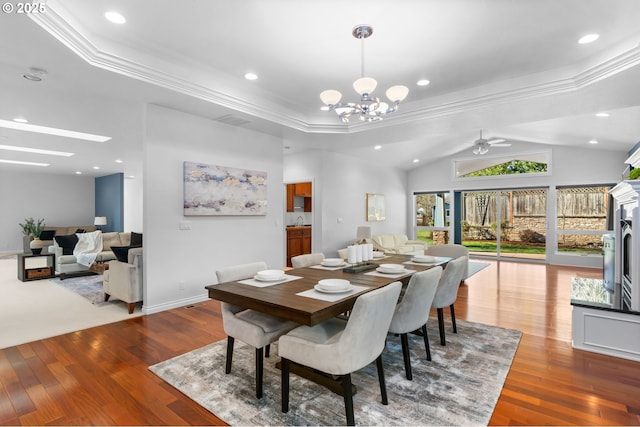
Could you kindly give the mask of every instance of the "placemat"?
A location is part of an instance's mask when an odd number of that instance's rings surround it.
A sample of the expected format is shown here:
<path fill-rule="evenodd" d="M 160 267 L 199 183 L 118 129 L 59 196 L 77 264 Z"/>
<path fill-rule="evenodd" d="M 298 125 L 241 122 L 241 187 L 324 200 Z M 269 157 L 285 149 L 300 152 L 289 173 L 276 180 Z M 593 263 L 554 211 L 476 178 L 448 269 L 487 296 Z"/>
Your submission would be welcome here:
<path fill-rule="evenodd" d="M 365 275 L 369 275 L 382 277 L 391 278 L 401 278 L 416 272 L 416 270 L 406 269 L 405 270 L 405 271 L 401 273 L 397 274 L 381 273 L 375 270 L 367 273 L 365 273 Z"/>
<path fill-rule="evenodd" d="M 352 285 L 351 291 L 342 293 L 325 293 L 312 289 L 298 293 L 295 295 L 311 298 L 332 302 L 340 300 L 346 297 L 370 288 L 366 286 Z"/>
<path fill-rule="evenodd" d="M 287 275 L 285 273 L 285 278 L 281 280 L 277 281 L 259 281 L 255 279 L 246 279 L 237 282 L 244 284 L 256 287 L 267 287 L 288 282 L 289 281 L 297 280 L 303 278 L 299 276 Z"/>

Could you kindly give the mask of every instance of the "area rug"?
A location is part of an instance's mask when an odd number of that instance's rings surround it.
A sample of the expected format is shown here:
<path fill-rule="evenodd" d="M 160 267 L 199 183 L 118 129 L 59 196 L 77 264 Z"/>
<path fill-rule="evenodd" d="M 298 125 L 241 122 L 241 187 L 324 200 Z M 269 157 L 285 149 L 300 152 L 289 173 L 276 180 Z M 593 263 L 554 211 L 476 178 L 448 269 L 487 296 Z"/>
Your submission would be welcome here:
<path fill-rule="evenodd" d="M 66 289 L 78 294 L 87 299 L 94 305 L 100 305 L 109 304 L 109 302 L 105 302 L 104 299 L 105 295 L 103 289 L 103 275 L 89 275 L 91 276 L 68 277 L 63 280 L 58 278 L 50 279 L 52 282 L 65 288 Z"/>
<path fill-rule="evenodd" d="M 468 275 L 463 279 L 465 280 L 469 278 L 480 271 L 486 268 L 491 264 L 486 262 L 469 261 L 468 270 Z"/>
<path fill-rule="evenodd" d="M 408 381 L 405 376 L 399 337 L 389 335 L 383 356 L 389 403 L 386 407 L 380 403 L 380 392 L 375 362 L 353 374 L 352 381 L 358 391 L 354 398 L 355 422 L 360 425 L 487 425 L 490 419 L 521 337 L 522 332 L 458 320 L 458 334 L 452 334 L 450 324 L 447 325 L 447 346 L 440 346 L 436 319 L 429 319 L 429 333 L 433 361 L 427 362 L 422 337 L 410 334 L 410 341 L 413 381 Z M 281 413 L 280 372 L 274 365 L 278 361 L 277 344 L 272 345 L 271 358 L 265 360 L 264 381 L 264 397 L 259 400 L 255 398 L 254 349 L 236 340 L 232 371 L 228 376 L 224 372 L 226 344 L 223 340 L 149 367 L 151 371 L 230 425 L 342 425 L 346 423 L 343 399 L 321 386 L 292 374 L 290 382 L 290 411 L 286 414 Z"/>

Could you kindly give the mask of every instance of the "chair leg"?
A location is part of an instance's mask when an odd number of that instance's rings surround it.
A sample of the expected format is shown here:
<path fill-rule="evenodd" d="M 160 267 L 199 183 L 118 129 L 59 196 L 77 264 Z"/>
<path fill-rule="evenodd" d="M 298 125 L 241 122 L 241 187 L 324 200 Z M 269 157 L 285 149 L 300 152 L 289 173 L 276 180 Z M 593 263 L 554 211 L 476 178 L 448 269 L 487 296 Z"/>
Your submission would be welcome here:
<path fill-rule="evenodd" d="M 350 374 L 342 375 L 341 381 L 342 385 L 342 389 L 344 399 L 347 422 L 347 425 L 351 426 L 355 426 L 352 389 L 351 378 Z"/>
<path fill-rule="evenodd" d="M 422 333 L 425 345 L 425 348 L 428 362 L 432 360 L 429 342 L 427 332 L 426 324 L 422 326 Z"/>
<path fill-rule="evenodd" d="M 267 357 L 267 359 L 270 355 L 270 344 L 267 344 L 266 346 L 265 353 L 265 357 Z"/>
<path fill-rule="evenodd" d="M 259 400 L 263 395 L 263 366 L 264 348 L 256 348 L 256 354 L 255 352 L 256 362 L 256 396 Z"/>
<path fill-rule="evenodd" d="M 288 359 L 282 358 L 281 361 L 281 405 L 282 405 L 281 409 L 283 413 L 287 413 L 289 410 L 289 379 L 290 363 Z"/>
<path fill-rule="evenodd" d="M 440 340 L 441 345 L 444 346 L 446 345 L 445 334 L 444 323 L 444 319 L 443 308 L 437 308 L 437 312 L 439 328 Z"/>
<path fill-rule="evenodd" d="M 234 342 L 234 338 L 228 335 L 227 344 L 226 365 L 225 369 L 225 373 L 228 374 L 231 372 L 232 358 L 233 354 Z"/>
<path fill-rule="evenodd" d="M 450 312 L 452 320 L 453 329 L 453 333 L 457 333 L 457 328 L 455 316 L 454 306 L 452 303 L 450 306 Z"/>
<path fill-rule="evenodd" d="M 412 373 L 410 360 L 410 356 L 408 344 L 408 335 L 405 333 L 401 335 L 401 341 L 405 370 L 406 377 L 408 380 L 412 380 Z"/>
<path fill-rule="evenodd" d="M 387 396 L 386 385 L 382 360 L 382 354 L 376 359 L 376 363 L 380 385 L 382 402 L 383 405 L 388 405 L 388 400 Z"/>

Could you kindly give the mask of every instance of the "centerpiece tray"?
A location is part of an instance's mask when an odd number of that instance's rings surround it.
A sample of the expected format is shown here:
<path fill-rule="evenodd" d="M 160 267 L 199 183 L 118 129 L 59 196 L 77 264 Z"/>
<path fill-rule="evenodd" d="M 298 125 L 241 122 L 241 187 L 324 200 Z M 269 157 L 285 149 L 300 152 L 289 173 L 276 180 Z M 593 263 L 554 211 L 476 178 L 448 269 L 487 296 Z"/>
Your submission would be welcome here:
<path fill-rule="evenodd" d="M 362 272 L 376 269 L 380 265 L 376 263 L 371 263 L 365 262 L 363 263 L 357 264 L 347 267 L 343 268 L 343 272 L 354 273 L 358 273 Z"/>

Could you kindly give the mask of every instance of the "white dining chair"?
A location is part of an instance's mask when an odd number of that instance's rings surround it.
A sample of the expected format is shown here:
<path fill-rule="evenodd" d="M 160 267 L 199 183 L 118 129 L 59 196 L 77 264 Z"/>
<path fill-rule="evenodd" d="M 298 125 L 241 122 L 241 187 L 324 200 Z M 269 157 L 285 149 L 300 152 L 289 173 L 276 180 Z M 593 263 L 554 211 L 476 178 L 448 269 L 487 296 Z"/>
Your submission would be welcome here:
<path fill-rule="evenodd" d="M 342 387 L 347 421 L 347 425 L 355 425 L 351 379 L 351 373 L 363 368 L 375 360 L 377 368 L 383 404 L 388 405 L 381 354 L 384 349 L 385 341 L 393 314 L 402 286 L 401 282 L 394 282 L 388 285 L 362 295 L 357 298 L 348 320 L 335 318 L 311 327 L 301 326 L 280 337 L 278 349 L 281 358 L 282 398 L 282 412 L 287 413 L 289 409 L 289 385 L 290 363 L 300 364 L 321 372 L 339 377 Z"/>
<path fill-rule="evenodd" d="M 432 245 L 428 246 L 425 250 L 425 255 L 429 255 L 433 256 L 442 257 L 457 258 L 463 256 L 467 259 L 467 265 L 465 266 L 463 275 L 461 280 L 463 281 L 467 278 L 468 274 L 469 251 L 468 248 L 460 244 L 441 244 L 437 245 Z"/>
<path fill-rule="evenodd" d="M 231 372 L 234 341 L 238 339 L 255 348 L 256 384 L 256 396 L 259 400 L 263 394 L 263 356 L 269 357 L 270 344 L 278 340 L 280 336 L 299 326 L 296 322 L 288 321 L 253 310 L 240 307 L 221 301 L 221 307 L 224 330 L 228 337 L 225 370 L 226 375 Z M 259 271 L 268 269 L 265 262 L 256 262 L 227 267 L 216 271 L 218 283 L 242 280 L 255 276 Z M 263 350 L 266 346 L 266 355 Z"/>
<path fill-rule="evenodd" d="M 324 253 L 314 253 L 310 254 L 306 254 L 295 256 L 291 258 L 291 264 L 293 268 L 302 268 L 320 264 L 325 258 Z"/>
<path fill-rule="evenodd" d="M 446 346 L 443 308 L 449 305 L 453 328 L 453 332 L 457 334 L 457 328 L 455 318 L 454 304 L 457 298 L 458 290 L 466 267 L 468 262 L 466 257 L 462 256 L 449 262 L 444 270 L 440 279 L 432 305 L 432 307 L 437 309 L 438 322 L 439 326 L 440 342 L 442 346 Z"/>
<path fill-rule="evenodd" d="M 427 360 L 431 362 L 431 356 L 426 326 L 428 320 L 431 307 L 443 269 L 439 265 L 428 270 L 418 272 L 412 275 L 405 292 L 400 302 L 396 305 L 394 314 L 389 329 L 390 334 L 400 334 L 405 370 L 406 379 L 412 380 L 412 374 L 408 341 L 408 333 L 418 330 L 421 330 L 425 346 Z"/>

